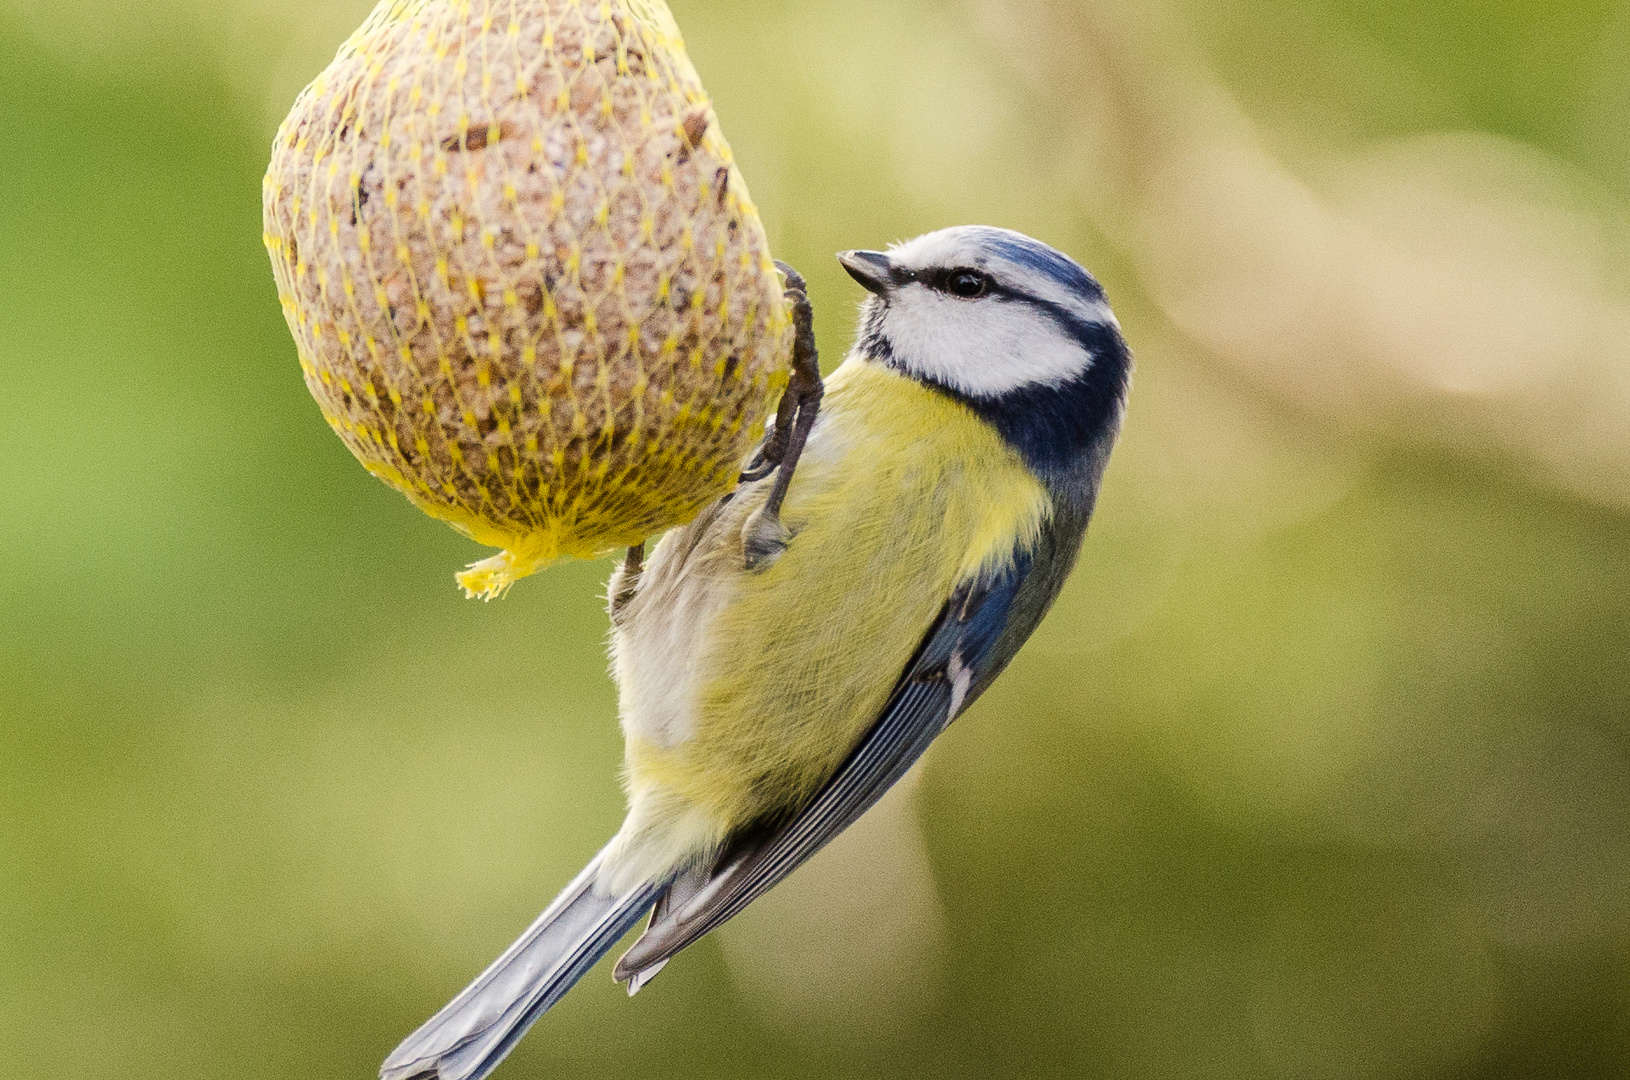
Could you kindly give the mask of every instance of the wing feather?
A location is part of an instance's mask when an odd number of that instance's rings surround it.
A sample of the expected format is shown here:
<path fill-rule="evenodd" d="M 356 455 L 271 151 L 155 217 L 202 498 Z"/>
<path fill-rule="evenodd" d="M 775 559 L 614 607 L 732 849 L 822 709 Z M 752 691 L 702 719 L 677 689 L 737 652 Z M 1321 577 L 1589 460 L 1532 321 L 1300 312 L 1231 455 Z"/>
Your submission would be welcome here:
<path fill-rule="evenodd" d="M 735 915 L 817 852 L 870 808 L 903 776 L 974 695 L 1012 655 L 995 647 L 1011 636 L 1006 633 L 1014 605 L 1031 573 L 1034 557 L 1022 554 L 1012 565 L 962 584 L 948 601 L 891 694 L 879 718 L 832 777 L 800 812 L 768 830 L 742 836 L 725 849 L 705 882 L 686 889 L 685 899 L 663 905 L 639 941 L 619 960 L 614 973 L 619 980 L 638 978 Z M 1027 626 L 1012 650 L 1029 634 Z"/>

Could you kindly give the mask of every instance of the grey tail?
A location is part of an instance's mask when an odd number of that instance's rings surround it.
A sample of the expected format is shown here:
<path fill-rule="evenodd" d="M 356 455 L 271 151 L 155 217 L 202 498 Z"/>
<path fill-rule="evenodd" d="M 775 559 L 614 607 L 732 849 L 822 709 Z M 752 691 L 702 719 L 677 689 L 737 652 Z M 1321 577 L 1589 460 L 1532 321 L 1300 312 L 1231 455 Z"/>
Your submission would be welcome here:
<path fill-rule="evenodd" d="M 667 882 L 644 884 L 618 897 L 598 896 L 593 885 L 604 854 L 596 857 L 517 941 L 443 1009 L 400 1044 L 380 1068 L 381 1080 L 480 1080 L 494 1070 L 534 1022 L 564 994 L 645 915 L 666 888 Z"/>

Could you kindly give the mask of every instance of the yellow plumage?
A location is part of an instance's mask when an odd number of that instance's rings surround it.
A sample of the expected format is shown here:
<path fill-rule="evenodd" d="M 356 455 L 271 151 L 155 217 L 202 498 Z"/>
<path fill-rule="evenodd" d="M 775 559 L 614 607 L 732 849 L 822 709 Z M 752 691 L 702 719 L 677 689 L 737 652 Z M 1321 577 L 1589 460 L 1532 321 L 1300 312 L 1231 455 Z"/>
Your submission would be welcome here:
<path fill-rule="evenodd" d="M 656 548 L 613 637 L 624 727 L 630 814 L 608 860 L 604 887 L 619 890 L 713 849 L 731 829 L 802 803 L 834 772 L 879 714 L 893 686 L 958 583 L 1032 545 L 1051 507 L 1047 493 L 1015 451 L 965 406 L 881 365 L 851 358 L 829 378 L 821 416 L 793 481 L 782 516 L 795 538 L 774 563 L 754 572 L 744 568 L 742 526 L 767 495 L 768 481 L 749 487 L 687 527 L 668 534 Z"/>

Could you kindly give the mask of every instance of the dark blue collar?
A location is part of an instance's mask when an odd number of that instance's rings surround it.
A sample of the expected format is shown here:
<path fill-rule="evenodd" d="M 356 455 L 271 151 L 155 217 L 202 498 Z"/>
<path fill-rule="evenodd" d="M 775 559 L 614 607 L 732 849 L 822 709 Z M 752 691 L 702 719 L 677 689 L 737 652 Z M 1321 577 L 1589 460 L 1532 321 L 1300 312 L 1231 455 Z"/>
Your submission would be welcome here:
<path fill-rule="evenodd" d="M 1119 332 L 1110 324 L 1084 322 L 1061 310 L 1045 304 L 1049 314 L 1094 358 L 1090 368 L 1062 384 L 1027 386 L 993 397 L 974 396 L 910 372 L 912 377 L 960 402 L 994 427 L 1056 495 L 1079 496 L 1084 482 L 1095 490 L 1105 453 L 1119 428 L 1132 368 L 1131 353 Z M 861 354 L 902 371 L 909 371 L 881 330 L 881 304 L 862 326 Z M 1081 476 L 1083 468 L 1091 473 L 1090 477 Z"/>

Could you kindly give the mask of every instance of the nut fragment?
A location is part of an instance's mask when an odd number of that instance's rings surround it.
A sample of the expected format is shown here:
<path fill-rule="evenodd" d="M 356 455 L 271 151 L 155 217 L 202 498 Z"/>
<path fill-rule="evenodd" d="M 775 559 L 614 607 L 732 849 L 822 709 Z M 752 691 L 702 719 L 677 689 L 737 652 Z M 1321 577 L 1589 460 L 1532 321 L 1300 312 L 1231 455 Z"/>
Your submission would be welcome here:
<path fill-rule="evenodd" d="M 470 594 L 497 595 L 518 578 L 559 557 L 593 555 L 684 522 L 728 488 L 787 375 L 791 325 L 760 221 L 665 4 L 655 0 L 384 0 L 297 102 L 278 134 L 264 188 L 266 243 L 307 383 L 329 423 L 366 467 L 433 515 L 503 553 L 459 576 Z"/>

